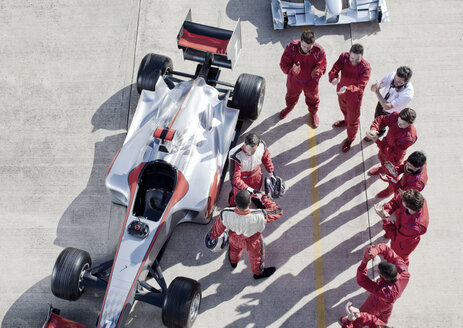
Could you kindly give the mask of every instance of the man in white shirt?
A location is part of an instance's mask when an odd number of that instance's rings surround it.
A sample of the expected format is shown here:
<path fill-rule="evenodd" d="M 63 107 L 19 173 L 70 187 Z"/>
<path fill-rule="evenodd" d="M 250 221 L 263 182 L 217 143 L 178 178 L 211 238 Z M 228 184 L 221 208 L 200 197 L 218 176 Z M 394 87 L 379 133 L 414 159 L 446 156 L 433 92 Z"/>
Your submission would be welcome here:
<path fill-rule="evenodd" d="M 228 229 L 229 242 L 228 259 L 231 266 L 235 268 L 238 262 L 241 258 L 244 249 L 250 255 L 250 265 L 254 279 L 266 278 L 272 275 L 276 269 L 275 267 L 264 267 L 265 248 L 262 233 L 267 223 L 274 221 L 281 217 L 283 213 L 282 209 L 270 198 L 260 193 L 252 194 L 246 190 L 241 190 L 235 195 L 236 207 L 232 208 L 226 208 L 221 211 L 214 224 L 208 237 L 209 240 L 213 240 L 219 237 L 222 233 Z M 261 205 L 259 209 L 250 209 L 251 201 L 252 197 L 260 199 Z"/>
<path fill-rule="evenodd" d="M 371 87 L 371 91 L 374 92 L 378 99 L 378 103 L 375 112 L 375 118 L 381 115 L 388 115 L 394 112 L 399 112 L 403 109 L 406 108 L 412 99 L 414 94 L 413 86 L 410 80 L 412 76 L 412 70 L 406 66 L 400 66 L 396 72 L 392 72 L 385 76 L 381 81 L 374 83 Z M 385 132 L 385 128 L 378 132 L 381 137 Z"/>

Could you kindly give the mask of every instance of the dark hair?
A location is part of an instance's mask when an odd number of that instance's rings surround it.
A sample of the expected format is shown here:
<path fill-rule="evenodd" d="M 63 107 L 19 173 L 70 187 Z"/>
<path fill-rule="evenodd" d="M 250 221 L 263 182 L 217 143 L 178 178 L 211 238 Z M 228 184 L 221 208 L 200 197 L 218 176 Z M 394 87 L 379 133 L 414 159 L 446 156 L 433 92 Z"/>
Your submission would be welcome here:
<path fill-rule="evenodd" d="M 259 145 L 261 139 L 260 135 L 259 135 L 255 133 L 249 133 L 245 138 L 245 145 L 248 145 L 252 147 Z"/>
<path fill-rule="evenodd" d="M 315 41 L 315 37 L 314 32 L 310 31 L 303 31 L 301 35 L 301 41 L 303 41 L 308 44 L 313 44 Z"/>
<path fill-rule="evenodd" d="M 383 261 L 378 265 L 379 271 L 383 277 L 387 280 L 391 281 L 395 281 L 397 277 L 398 271 L 395 265 L 386 261 Z"/>
<path fill-rule="evenodd" d="M 411 79 L 412 75 L 413 74 L 411 69 L 407 66 L 402 66 L 397 69 L 396 74 L 399 77 L 405 79 L 406 83 L 407 82 Z"/>
<path fill-rule="evenodd" d="M 245 189 L 243 189 L 236 194 L 235 199 L 236 205 L 238 209 L 244 210 L 248 208 L 251 202 L 251 196 L 249 192 Z"/>
<path fill-rule="evenodd" d="M 424 153 L 420 151 L 416 151 L 409 155 L 408 159 L 407 157 L 407 162 L 414 166 L 418 168 L 423 166 L 426 162 L 426 157 Z"/>
<path fill-rule="evenodd" d="M 353 44 L 351 47 L 349 52 L 351 53 L 363 55 L 364 51 L 364 49 L 362 45 L 360 44 Z"/>
<path fill-rule="evenodd" d="M 404 109 L 400 111 L 399 116 L 401 118 L 405 121 L 411 124 L 413 124 L 416 118 L 416 113 L 413 109 L 409 108 L 404 108 Z"/>
<path fill-rule="evenodd" d="M 419 211 L 424 205 L 424 198 L 420 192 L 418 190 L 414 189 L 407 189 L 402 195 L 402 202 L 405 206 L 413 211 Z"/>

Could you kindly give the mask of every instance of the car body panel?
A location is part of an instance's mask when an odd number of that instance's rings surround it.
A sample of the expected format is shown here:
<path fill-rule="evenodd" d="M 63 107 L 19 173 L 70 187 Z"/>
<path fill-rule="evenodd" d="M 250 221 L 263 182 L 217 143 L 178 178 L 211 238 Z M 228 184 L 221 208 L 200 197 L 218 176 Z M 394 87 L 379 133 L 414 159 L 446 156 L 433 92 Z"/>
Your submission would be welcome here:
<path fill-rule="evenodd" d="M 182 83 L 170 91 L 163 79 L 159 79 L 154 92 L 143 90 L 134 117 L 123 146 L 114 161 L 106 179 L 106 186 L 113 202 L 127 206 L 130 193 L 127 177 L 130 171 L 142 162 L 147 162 L 159 159 L 165 161 L 182 172 L 189 183 L 195 186 L 195 192 L 189 193 L 186 208 L 199 211 L 207 202 L 207 196 L 216 171 L 222 167 L 228 154 L 228 149 L 233 138 L 239 111 L 235 109 L 227 107 L 227 96 L 222 101 L 218 99 L 219 94 L 216 89 L 206 84 L 202 77 L 195 80 Z M 169 154 L 157 150 L 162 140 L 152 137 L 157 126 L 167 126 L 176 131 L 173 140 L 164 143 L 169 150 Z"/>
<path fill-rule="evenodd" d="M 342 0 L 326 0 L 326 8 L 324 14 L 318 14 L 313 10 L 311 2 L 306 0 L 302 3 L 297 3 L 278 0 L 271 0 L 271 6 L 274 30 L 283 29 L 288 26 L 300 26 L 333 25 L 375 21 L 382 22 L 389 22 L 389 12 L 386 4 L 386 0 L 349 0 L 349 8 L 342 10 Z"/>

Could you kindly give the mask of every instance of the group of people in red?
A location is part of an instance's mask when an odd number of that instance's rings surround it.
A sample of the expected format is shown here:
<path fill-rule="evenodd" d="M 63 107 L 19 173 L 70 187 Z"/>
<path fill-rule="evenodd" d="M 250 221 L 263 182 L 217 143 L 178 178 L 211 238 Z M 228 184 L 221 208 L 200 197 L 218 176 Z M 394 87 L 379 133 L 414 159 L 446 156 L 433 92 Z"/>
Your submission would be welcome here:
<path fill-rule="evenodd" d="M 387 183 L 387 187 L 376 195 L 379 199 L 393 196 L 391 200 L 383 205 L 377 204 L 375 210 L 382 220 L 385 238 L 390 240 L 390 247 L 383 243 L 367 247 L 357 271 L 357 283 L 371 294 L 358 310 L 349 303 L 347 307 L 348 315 L 341 318 L 340 323 L 344 328 L 363 327 L 386 327 L 395 301 L 400 297 L 410 278 L 409 270 L 409 256 L 419 243 L 421 237 L 427 230 L 429 219 L 426 201 L 421 193 L 427 182 L 426 155 L 420 151 L 415 151 L 404 161 L 407 149 L 417 141 L 417 133 L 413 124 L 416 118 L 416 112 L 407 106 L 413 97 L 412 72 L 408 66 L 402 66 L 370 86 L 378 100 L 374 120 L 364 138 L 364 142 L 375 142 L 379 149 L 380 165 L 369 170 L 369 175 L 378 177 Z M 236 267 L 244 249 L 248 253 L 254 278 L 259 279 L 271 276 L 275 271 L 275 267 L 264 267 L 265 249 L 262 233 L 267 223 L 278 219 L 284 212 L 268 195 L 261 192 L 263 179 L 261 163 L 268 173 L 276 177 L 270 153 L 259 135 L 250 132 L 244 142 L 230 151 L 230 179 L 233 187 L 229 197 L 230 207 L 221 211 L 210 232 L 210 239 L 215 240 L 227 230 L 229 238 L 228 260 L 232 268 Z M 280 67 L 287 76 L 286 106 L 280 113 L 280 119 L 285 118 L 295 106 L 302 91 L 303 91 L 313 127 L 319 126 L 318 107 L 319 103 L 318 90 L 319 80 L 326 71 L 327 62 L 324 50 L 315 40 L 313 32 L 304 31 L 299 39 L 288 44 L 281 58 Z M 336 128 L 347 127 L 347 137 L 342 146 L 342 151 L 347 152 L 356 136 L 358 130 L 361 104 L 365 87 L 369 82 L 371 66 L 363 57 L 364 48 L 359 44 L 354 44 L 349 51 L 341 54 L 329 73 L 329 82 L 335 86 L 341 111 L 344 117 L 332 125 Z M 367 276 L 367 263 L 380 254 L 384 260 L 378 265 L 379 277 L 375 282 Z M 252 200 L 256 200 L 260 208 L 250 209 Z"/>
<path fill-rule="evenodd" d="M 281 217 L 283 213 L 282 209 L 274 202 L 272 198 L 262 192 L 263 176 L 261 166 L 263 164 L 268 173 L 276 177 L 272 160 L 265 143 L 260 136 L 254 133 L 250 133 L 246 137 L 244 142 L 231 150 L 229 154 L 230 177 L 232 188 L 229 197 L 229 207 L 221 211 L 212 228 L 210 235 L 211 240 L 217 239 L 224 231 L 228 231 L 229 244 L 228 253 L 228 259 L 231 267 L 235 268 L 242 255 L 243 249 L 249 254 L 252 273 L 255 280 L 271 276 L 275 271 L 276 267 L 264 267 L 265 249 L 262 233 L 267 223 L 275 220 Z M 250 209 L 253 199 L 258 208 Z"/>
<path fill-rule="evenodd" d="M 378 155 L 383 164 L 370 170 L 370 174 L 374 175 L 378 174 L 381 178 L 388 183 L 388 187 L 376 196 L 383 197 L 394 195 L 390 201 L 382 205 L 375 205 L 375 211 L 382 219 L 384 233 L 384 238 L 390 239 L 390 246 L 379 244 L 368 247 L 365 251 L 362 261 L 357 270 L 357 281 L 359 285 L 370 293 L 367 299 L 359 309 L 353 308 L 349 302 L 347 308 L 348 315 L 341 318 L 340 323 L 343 328 L 372 327 L 387 327 L 388 320 L 392 312 L 393 304 L 401 295 L 408 283 L 410 276 L 408 269 L 410 263 L 409 256 L 418 245 L 421 237 L 427 230 L 429 219 L 426 201 L 421 193 L 427 182 L 426 158 L 423 152 L 416 151 L 411 154 L 404 163 L 394 166 L 391 161 L 396 154 L 388 156 L 381 149 Z M 385 260 L 378 264 L 379 278 L 373 282 L 367 275 L 367 263 L 377 255 L 381 255 Z M 390 134 L 391 128 L 385 137 Z"/>
<path fill-rule="evenodd" d="M 371 90 L 379 100 L 375 110 L 375 118 L 364 138 L 364 142 L 375 142 L 379 149 L 378 157 L 381 164 L 369 170 L 369 175 L 378 176 L 388 183 L 387 187 L 376 195 L 379 199 L 393 195 L 393 199 L 383 205 L 376 205 L 375 210 L 382 220 L 385 233 L 384 238 L 390 239 L 390 247 L 385 244 L 369 246 L 357 271 L 357 283 L 371 294 L 359 310 L 349 305 L 348 315 L 341 318 L 342 327 L 386 327 L 395 300 L 400 297 L 410 278 L 408 271 L 410 254 L 417 246 L 421 237 L 427 230 L 429 219 L 426 201 L 421 193 L 427 182 L 426 157 L 423 152 L 415 151 L 404 161 L 407 149 L 417 141 L 417 133 L 413 124 L 416 118 L 416 112 L 407 106 L 413 97 L 414 91 L 411 81 L 412 71 L 408 66 L 402 66 L 390 73 L 381 80 L 371 85 Z M 324 50 L 315 40 L 314 32 L 306 31 L 301 34 L 301 39 L 293 41 L 287 45 L 280 62 L 281 69 L 287 76 L 286 106 L 280 113 L 280 119 L 284 119 L 294 108 L 303 90 L 313 128 L 317 128 L 319 124 L 318 109 L 319 102 L 318 91 L 318 84 L 321 77 L 326 71 L 327 62 Z M 333 123 L 334 128 L 347 128 L 347 136 L 342 145 L 342 152 L 349 151 L 357 133 L 360 119 L 360 109 L 365 88 L 369 81 L 371 70 L 370 64 L 363 58 L 364 50 L 361 44 L 353 44 L 348 53 L 343 51 L 328 74 L 330 83 L 335 86 L 339 105 L 344 118 Z M 367 275 L 367 262 L 380 254 L 385 260 L 378 265 L 379 279 L 373 282 Z"/>
<path fill-rule="evenodd" d="M 320 120 L 318 114 L 319 101 L 318 86 L 320 78 L 325 74 L 327 66 L 326 54 L 321 46 L 315 42 L 315 34 L 310 31 L 303 31 L 300 39 L 290 42 L 286 47 L 280 61 L 280 69 L 287 75 L 286 86 L 286 107 L 279 113 L 280 119 L 284 119 L 294 108 L 298 101 L 300 94 L 304 91 L 305 101 L 310 115 L 312 126 L 318 128 Z M 339 106 L 343 115 L 343 119 L 337 121 L 332 125 L 337 128 L 347 127 L 347 136 L 342 145 L 342 152 L 349 151 L 357 133 L 360 120 L 360 109 L 365 88 L 370 79 L 371 69 L 369 62 L 363 57 L 364 49 L 361 44 L 353 44 L 349 51 L 341 53 L 339 57 L 328 74 L 329 81 L 336 89 Z M 371 90 L 378 97 L 378 105 L 375 111 L 375 118 L 379 116 L 386 116 L 392 113 L 397 113 L 406 108 L 413 97 L 414 91 L 413 86 L 410 81 L 412 74 L 411 68 L 403 66 L 398 68 L 396 72 L 391 72 L 382 79 L 371 86 Z M 385 133 L 385 128 L 381 127 L 376 135 L 380 137 Z M 415 116 L 411 115 L 408 123 L 412 124 Z M 393 124 L 388 122 L 378 122 L 374 124 Z M 374 139 L 375 135 L 371 135 L 369 139 Z M 407 110 L 414 113 L 412 109 Z"/>

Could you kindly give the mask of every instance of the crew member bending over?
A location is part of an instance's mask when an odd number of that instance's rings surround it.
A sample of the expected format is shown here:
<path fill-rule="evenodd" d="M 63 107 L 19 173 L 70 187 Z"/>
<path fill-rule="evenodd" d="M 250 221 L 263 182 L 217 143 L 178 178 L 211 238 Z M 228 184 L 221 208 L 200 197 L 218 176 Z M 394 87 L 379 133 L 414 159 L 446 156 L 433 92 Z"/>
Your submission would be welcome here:
<path fill-rule="evenodd" d="M 274 174 L 274 168 L 270 154 L 264 142 L 262 141 L 260 136 L 254 133 L 251 133 L 246 136 L 244 143 L 237 146 L 230 151 L 230 178 L 232 186 L 232 189 L 229 196 L 229 206 L 235 206 L 235 196 L 240 190 L 245 189 L 252 193 L 254 189 L 261 190 L 263 179 L 261 164 L 262 163 L 267 171 L 272 174 Z"/>
<path fill-rule="evenodd" d="M 250 256 L 251 271 L 252 270 L 254 279 L 259 279 L 271 276 L 276 271 L 275 267 L 264 267 L 265 248 L 262 233 L 267 223 L 279 219 L 284 212 L 271 199 L 261 193 L 252 195 L 259 199 L 262 204 L 263 209 L 250 209 L 251 199 L 251 194 L 246 190 L 241 190 L 236 195 L 236 208 L 226 208 L 221 211 L 213 226 L 210 239 L 216 239 L 228 228 L 229 244 L 228 257 L 230 265 L 235 268 L 242 255 L 244 249 Z"/>

